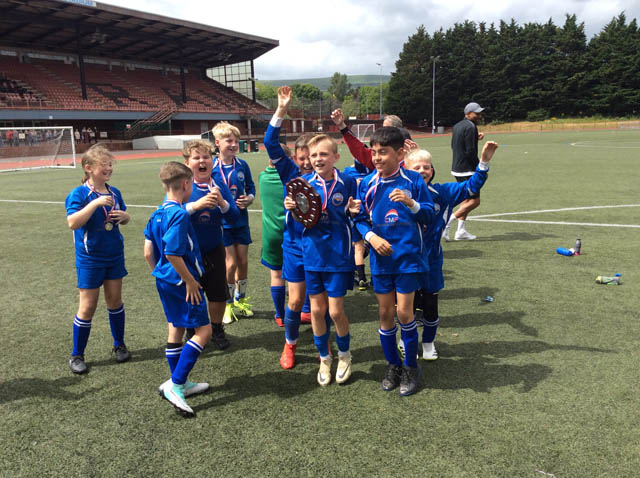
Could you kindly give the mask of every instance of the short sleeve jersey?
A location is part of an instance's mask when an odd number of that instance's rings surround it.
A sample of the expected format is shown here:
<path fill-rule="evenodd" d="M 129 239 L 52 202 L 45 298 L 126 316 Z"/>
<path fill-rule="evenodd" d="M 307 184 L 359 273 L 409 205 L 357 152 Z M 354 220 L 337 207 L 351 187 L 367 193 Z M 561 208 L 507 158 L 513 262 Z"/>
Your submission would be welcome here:
<path fill-rule="evenodd" d="M 246 162 L 239 158 L 234 158 L 231 164 L 225 165 L 219 158 L 215 158 L 213 166 L 212 175 L 213 179 L 217 183 L 226 185 L 231 192 L 234 202 L 239 196 L 246 195 L 255 195 L 256 191 L 255 185 L 252 179 L 250 168 Z M 237 228 L 248 226 L 248 211 L 245 209 L 239 209 L 240 215 L 234 220 L 230 220 L 225 217 L 223 223 L 225 229 Z"/>
<path fill-rule="evenodd" d="M 167 255 L 178 256 L 182 257 L 190 273 L 197 279 L 202 275 L 202 260 L 194 229 L 187 212 L 176 201 L 165 201 L 151 216 L 146 226 L 144 234 L 146 239 L 152 242 L 154 255 L 157 262 L 152 274 L 157 278 L 174 285 L 182 285 L 182 279 L 166 257 Z"/>
<path fill-rule="evenodd" d="M 81 227 L 73 231 L 76 257 L 76 266 L 89 267 L 94 266 L 98 267 L 109 266 L 124 261 L 124 241 L 118 226 L 114 222 L 111 230 L 106 229 L 107 215 L 112 207 L 98 207 L 87 222 Z M 68 216 L 81 210 L 92 201 L 102 195 L 91 188 L 88 182 L 72 190 L 65 200 L 65 205 Z M 113 209 L 126 211 L 126 205 L 119 190 L 114 187 L 107 185 L 108 189 L 113 197 L 114 201 Z"/>

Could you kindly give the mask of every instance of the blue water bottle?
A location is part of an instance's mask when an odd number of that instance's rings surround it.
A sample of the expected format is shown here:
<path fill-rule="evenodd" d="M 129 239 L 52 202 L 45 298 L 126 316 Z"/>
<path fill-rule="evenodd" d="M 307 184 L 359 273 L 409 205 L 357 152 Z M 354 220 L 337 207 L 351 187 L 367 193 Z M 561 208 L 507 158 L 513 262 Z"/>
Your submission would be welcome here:
<path fill-rule="evenodd" d="M 557 247 L 556 252 L 559 254 L 566 256 L 572 256 L 574 255 L 574 251 L 570 249 L 568 249 L 561 247 Z"/>

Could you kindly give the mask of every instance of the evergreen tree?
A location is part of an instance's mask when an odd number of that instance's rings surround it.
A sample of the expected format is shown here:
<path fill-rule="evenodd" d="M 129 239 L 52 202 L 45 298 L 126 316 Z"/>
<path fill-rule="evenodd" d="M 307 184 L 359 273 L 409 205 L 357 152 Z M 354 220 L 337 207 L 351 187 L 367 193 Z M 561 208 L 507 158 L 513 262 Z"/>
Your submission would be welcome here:
<path fill-rule="evenodd" d="M 331 79 L 330 85 L 328 89 L 328 93 L 332 95 L 340 102 L 344 101 L 345 96 L 351 92 L 352 88 L 346 74 L 341 74 L 336 71 Z"/>

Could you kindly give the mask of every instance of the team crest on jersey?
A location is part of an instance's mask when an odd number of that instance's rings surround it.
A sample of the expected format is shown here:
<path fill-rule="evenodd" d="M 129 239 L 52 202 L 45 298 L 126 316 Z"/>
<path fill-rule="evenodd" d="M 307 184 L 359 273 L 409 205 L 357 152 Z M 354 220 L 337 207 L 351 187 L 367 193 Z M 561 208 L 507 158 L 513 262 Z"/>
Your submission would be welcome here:
<path fill-rule="evenodd" d="M 339 206 L 343 203 L 344 199 L 344 196 L 340 193 L 338 192 L 334 194 L 331 201 L 334 206 Z"/>
<path fill-rule="evenodd" d="M 243 182 L 245 178 L 245 176 L 243 172 L 242 171 L 238 171 L 237 173 L 237 177 L 239 181 Z"/>
<path fill-rule="evenodd" d="M 210 222 L 211 218 L 210 214 L 207 210 L 203 210 L 205 211 L 202 211 L 198 218 L 198 222 L 201 223 L 206 223 Z"/>
<path fill-rule="evenodd" d="M 234 199 L 236 199 L 238 194 L 238 189 L 237 185 L 232 184 L 229 188 L 232 195 Z"/>
<path fill-rule="evenodd" d="M 390 224 L 396 223 L 398 221 L 399 217 L 397 210 L 393 209 L 390 209 L 385 215 L 385 223 Z"/>
<path fill-rule="evenodd" d="M 412 199 L 412 194 L 410 190 L 406 189 L 402 189 L 402 192 L 410 199 Z"/>
<path fill-rule="evenodd" d="M 436 214 L 438 214 L 440 212 L 441 208 L 440 204 L 436 203 L 434 203 L 434 209 Z"/>

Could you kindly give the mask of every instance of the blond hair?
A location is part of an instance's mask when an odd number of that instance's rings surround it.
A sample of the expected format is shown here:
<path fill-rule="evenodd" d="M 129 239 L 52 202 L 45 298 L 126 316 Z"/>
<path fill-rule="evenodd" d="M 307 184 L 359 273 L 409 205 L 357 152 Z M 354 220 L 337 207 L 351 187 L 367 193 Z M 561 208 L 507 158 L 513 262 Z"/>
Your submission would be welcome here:
<path fill-rule="evenodd" d="M 190 158 L 192 151 L 205 152 L 209 154 L 209 155 L 213 155 L 214 147 L 212 143 L 206 140 L 202 139 L 196 139 L 191 141 L 190 141 L 185 145 L 183 149 L 182 154 L 185 160 L 187 160 Z"/>
<path fill-rule="evenodd" d="M 307 143 L 307 147 L 310 149 L 317 146 L 320 143 L 324 141 L 328 141 L 331 145 L 332 152 L 335 154 L 338 153 L 338 145 L 334 138 L 326 134 L 320 134 L 311 138 Z"/>
<path fill-rule="evenodd" d="M 225 138 L 229 137 L 232 135 L 239 139 L 241 135 L 240 130 L 236 127 L 225 121 L 221 121 L 213 127 L 212 132 L 214 138 L 219 140 Z"/>
<path fill-rule="evenodd" d="M 84 171 L 84 176 L 82 180 L 83 185 L 89 178 L 89 176 L 85 169 L 87 165 L 92 167 L 99 163 L 101 163 L 114 160 L 114 156 L 108 149 L 104 143 L 96 143 L 85 152 L 82 157 L 81 164 Z"/>
<path fill-rule="evenodd" d="M 191 180 L 193 176 L 192 170 L 184 164 L 176 161 L 171 161 L 164 164 L 163 165 L 160 170 L 159 176 L 164 188 L 168 190 L 178 189 L 185 180 Z"/>
<path fill-rule="evenodd" d="M 424 160 L 429 161 L 432 165 L 432 155 L 426 150 L 420 149 L 412 150 L 405 159 L 405 163 L 412 164 L 413 161 Z"/>

